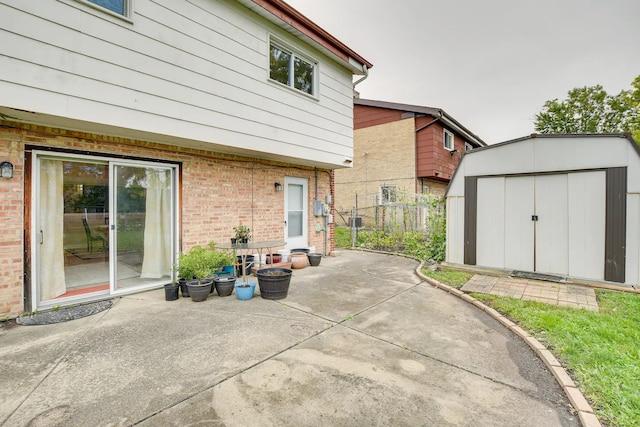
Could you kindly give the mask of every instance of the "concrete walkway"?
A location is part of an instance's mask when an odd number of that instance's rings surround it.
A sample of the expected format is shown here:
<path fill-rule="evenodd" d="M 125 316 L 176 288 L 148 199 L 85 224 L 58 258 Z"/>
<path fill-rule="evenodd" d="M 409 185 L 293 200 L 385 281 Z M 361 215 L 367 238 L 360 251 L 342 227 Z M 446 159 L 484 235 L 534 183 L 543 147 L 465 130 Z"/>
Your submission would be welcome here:
<path fill-rule="evenodd" d="M 331 426 L 577 426 L 581 424 L 565 393 L 534 351 L 509 328 L 481 308 L 429 284 L 414 273 L 417 262 L 402 257 L 346 251 L 322 259 L 321 266 L 295 270 L 288 297 L 277 302 L 256 297 L 248 301 L 213 296 L 198 304 L 187 299 L 165 302 L 163 289 L 115 299 L 113 307 L 93 316 L 59 324 L 40 326 L 19 326 L 12 322 L 0 324 L 0 426 Z"/>
<path fill-rule="evenodd" d="M 510 277 L 499 277 L 476 274 L 460 289 L 466 292 L 474 292 L 512 297 L 517 299 L 541 302 L 553 305 L 598 311 L 598 306 L 594 289 L 582 286 Z"/>

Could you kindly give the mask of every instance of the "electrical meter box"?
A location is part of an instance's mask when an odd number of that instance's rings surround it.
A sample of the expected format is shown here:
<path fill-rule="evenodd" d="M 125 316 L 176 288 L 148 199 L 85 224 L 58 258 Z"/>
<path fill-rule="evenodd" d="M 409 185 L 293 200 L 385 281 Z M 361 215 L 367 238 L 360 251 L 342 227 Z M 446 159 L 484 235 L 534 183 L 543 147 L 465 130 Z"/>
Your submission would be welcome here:
<path fill-rule="evenodd" d="M 322 201 L 318 200 L 315 200 L 314 203 L 314 209 L 313 207 L 314 212 L 314 216 L 323 216 L 324 214 L 324 210 Z"/>

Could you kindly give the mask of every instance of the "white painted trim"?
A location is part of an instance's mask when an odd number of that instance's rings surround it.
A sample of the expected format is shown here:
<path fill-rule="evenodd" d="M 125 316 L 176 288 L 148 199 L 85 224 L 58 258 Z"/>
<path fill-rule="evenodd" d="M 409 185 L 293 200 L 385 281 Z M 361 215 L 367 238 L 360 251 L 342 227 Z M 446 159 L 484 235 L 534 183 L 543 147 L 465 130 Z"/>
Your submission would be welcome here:
<path fill-rule="evenodd" d="M 101 13 L 107 14 L 116 18 L 120 19 L 129 23 L 133 23 L 133 0 L 124 0 L 124 4 L 125 14 L 120 14 L 111 10 L 101 6 L 89 0 L 74 0 L 74 1 L 85 5 Z"/>
<path fill-rule="evenodd" d="M 452 152 L 455 148 L 455 134 L 445 128 L 443 128 L 443 147 L 447 150 Z M 451 135 L 451 147 L 449 148 L 446 143 L 447 141 L 447 135 Z"/>
<path fill-rule="evenodd" d="M 309 202 L 308 191 L 309 180 L 305 178 L 293 177 L 285 177 L 284 182 L 284 219 L 285 223 L 284 232 L 284 239 L 286 242 L 285 249 L 306 248 L 308 247 Z M 288 186 L 291 184 L 302 185 L 302 236 L 294 238 L 289 238 L 288 233 L 288 213 L 289 209 L 288 204 L 289 191 Z"/>

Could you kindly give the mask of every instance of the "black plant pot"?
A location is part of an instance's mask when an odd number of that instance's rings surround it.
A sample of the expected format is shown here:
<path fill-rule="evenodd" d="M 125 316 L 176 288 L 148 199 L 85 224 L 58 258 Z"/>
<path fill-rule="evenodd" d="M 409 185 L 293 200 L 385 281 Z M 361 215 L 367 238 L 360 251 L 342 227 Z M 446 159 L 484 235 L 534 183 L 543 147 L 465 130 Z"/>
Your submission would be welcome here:
<path fill-rule="evenodd" d="M 254 256 L 252 255 L 246 255 L 245 257 L 245 261 L 244 270 L 247 276 L 251 274 L 251 267 L 253 264 L 254 260 Z M 243 275 L 243 267 L 241 264 L 242 260 L 242 256 L 237 256 L 237 260 L 238 264 L 236 266 L 236 276 L 239 277 Z"/>
<path fill-rule="evenodd" d="M 236 278 L 232 276 L 222 276 L 214 278 L 215 289 L 219 296 L 222 297 L 230 296 L 232 293 L 236 282 Z"/>
<path fill-rule="evenodd" d="M 183 298 L 187 298 L 190 296 L 187 284 L 187 280 L 185 279 L 179 279 L 179 285 Z"/>
<path fill-rule="evenodd" d="M 213 281 L 212 279 L 203 279 L 202 281 L 192 280 L 187 282 L 187 286 L 189 289 L 189 294 L 193 302 L 198 302 L 203 301 L 207 299 L 211 291 L 211 288 Z"/>
<path fill-rule="evenodd" d="M 313 266 L 317 266 L 320 264 L 322 256 L 320 253 L 310 253 L 308 254 L 307 254 L 309 261 L 310 265 Z"/>
<path fill-rule="evenodd" d="M 257 271 L 258 283 L 261 297 L 265 299 L 276 300 L 286 298 L 288 291 L 292 274 L 292 269 L 276 268 L 265 268 Z"/>
<path fill-rule="evenodd" d="M 179 285 L 177 284 L 172 283 L 170 284 L 165 284 L 164 288 L 165 292 L 165 300 L 168 301 L 174 301 L 178 299 L 179 289 Z"/>

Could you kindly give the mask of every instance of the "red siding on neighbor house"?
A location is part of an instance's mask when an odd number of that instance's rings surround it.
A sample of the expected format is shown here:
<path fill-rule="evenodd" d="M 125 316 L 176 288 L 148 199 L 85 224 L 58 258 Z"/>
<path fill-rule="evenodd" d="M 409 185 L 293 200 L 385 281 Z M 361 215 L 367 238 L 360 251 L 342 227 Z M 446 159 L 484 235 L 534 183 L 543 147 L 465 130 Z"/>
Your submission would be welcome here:
<path fill-rule="evenodd" d="M 425 128 L 416 133 L 415 142 L 415 153 L 407 153 L 407 155 L 416 155 L 416 161 L 417 177 L 431 179 L 446 182 L 450 180 L 458 163 L 465 150 L 465 139 L 460 135 L 455 133 L 452 129 L 447 129 L 454 133 L 454 147 L 458 152 L 452 152 L 445 149 L 443 140 L 444 128 L 441 122 L 437 121 L 432 123 L 436 117 L 429 115 L 415 117 L 415 130 Z M 354 130 L 403 120 L 410 112 L 385 108 L 359 105 L 354 105 Z"/>
<path fill-rule="evenodd" d="M 403 112 L 398 110 L 393 110 L 381 108 L 357 105 L 354 105 L 354 130 L 397 121 L 402 119 Z"/>
<path fill-rule="evenodd" d="M 417 133 L 416 138 L 417 174 L 418 178 L 429 178 L 449 182 L 460 159 L 465 150 L 465 140 L 459 135 L 454 133 L 454 148 L 459 151 L 453 153 L 444 148 L 444 128 L 438 121 Z M 421 117 L 416 120 L 416 130 L 430 122 L 434 118 L 430 117 Z"/>

